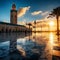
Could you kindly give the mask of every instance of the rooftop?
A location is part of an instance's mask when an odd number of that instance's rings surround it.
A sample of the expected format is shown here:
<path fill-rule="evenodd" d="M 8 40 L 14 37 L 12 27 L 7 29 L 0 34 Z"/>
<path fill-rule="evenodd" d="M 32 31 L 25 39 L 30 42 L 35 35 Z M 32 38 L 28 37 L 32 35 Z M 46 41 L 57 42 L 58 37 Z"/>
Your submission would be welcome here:
<path fill-rule="evenodd" d="M 23 25 L 13 24 L 4 22 L 0 22 L 0 24 L 3 24 L 15 26 L 19 26 L 26 27 Z"/>

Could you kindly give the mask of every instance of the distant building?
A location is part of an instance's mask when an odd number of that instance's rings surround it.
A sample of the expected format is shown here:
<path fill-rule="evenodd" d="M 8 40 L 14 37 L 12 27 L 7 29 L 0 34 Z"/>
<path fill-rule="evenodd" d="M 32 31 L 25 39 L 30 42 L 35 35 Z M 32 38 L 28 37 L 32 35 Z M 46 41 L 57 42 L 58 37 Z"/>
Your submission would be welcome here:
<path fill-rule="evenodd" d="M 37 32 L 40 32 L 43 31 L 43 32 L 57 31 L 57 22 L 56 22 L 56 19 L 55 20 L 36 20 L 36 23 L 33 22 L 30 22 L 32 26 L 32 31 L 37 31 Z M 60 31 L 60 27 L 59 27 L 59 31 Z M 59 21 L 60 22 L 60 21 Z M 60 26 L 60 25 L 59 25 Z"/>

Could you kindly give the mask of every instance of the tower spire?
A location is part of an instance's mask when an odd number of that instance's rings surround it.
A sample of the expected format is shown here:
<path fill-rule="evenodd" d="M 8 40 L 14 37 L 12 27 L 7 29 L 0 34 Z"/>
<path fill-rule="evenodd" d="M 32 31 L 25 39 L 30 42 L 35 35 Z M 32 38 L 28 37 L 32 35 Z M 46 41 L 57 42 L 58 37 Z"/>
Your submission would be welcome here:
<path fill-rule="evenodd" d="M 12 5 L 12 10 L 16 10 L 16 6 L 14 2 Z"/>

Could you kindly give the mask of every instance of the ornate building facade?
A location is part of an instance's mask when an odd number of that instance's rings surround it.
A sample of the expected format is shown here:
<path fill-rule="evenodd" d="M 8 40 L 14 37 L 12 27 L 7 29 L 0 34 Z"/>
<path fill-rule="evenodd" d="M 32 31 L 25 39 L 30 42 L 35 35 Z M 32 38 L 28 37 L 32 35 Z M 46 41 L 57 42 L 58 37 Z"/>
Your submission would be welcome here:
<path fill-rule="evenodd" d="M 16 5 L 14 4 L 13 3 L 12 8 L 10 14 L 10 23 L 2 22 L 0 22 L 0 32 L 12 32 L 25 31 L 30 31 L 32 30 L 27 27 L 23 25 L 18 25 L 17 22 L 17 14 Z"/>

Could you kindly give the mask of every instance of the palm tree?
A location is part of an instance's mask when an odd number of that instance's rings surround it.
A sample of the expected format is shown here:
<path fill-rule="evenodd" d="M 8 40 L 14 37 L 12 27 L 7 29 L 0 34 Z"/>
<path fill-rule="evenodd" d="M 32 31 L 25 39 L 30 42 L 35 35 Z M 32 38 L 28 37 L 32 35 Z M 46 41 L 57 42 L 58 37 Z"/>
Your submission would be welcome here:
<path fill-rule="evenodd" d="M 53 10 L 51 13 L 51 15 L 50 13 L 48 18 L 52 16 L 54 17 L 55 16 L 57 20 L 57 33 L 59 36 L 59 21 L 60 11 L 60 7 L 58 7 L 54 9 Z"/>

